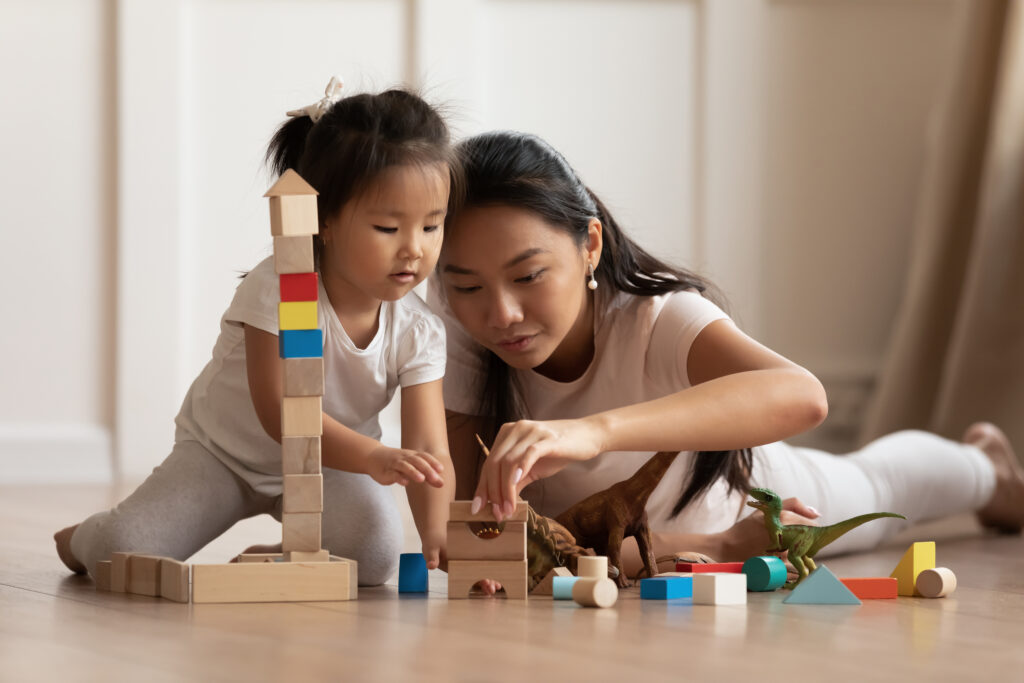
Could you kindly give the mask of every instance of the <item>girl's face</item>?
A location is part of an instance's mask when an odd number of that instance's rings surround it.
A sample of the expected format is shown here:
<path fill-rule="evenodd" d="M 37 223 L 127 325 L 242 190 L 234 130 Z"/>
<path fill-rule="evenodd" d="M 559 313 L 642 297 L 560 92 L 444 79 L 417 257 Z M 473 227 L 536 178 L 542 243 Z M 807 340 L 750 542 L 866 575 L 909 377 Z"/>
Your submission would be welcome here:
<path fill-rule="evenodd" d="M 445 164 L 427 166 L 397 166 L 386 169 L 357 196 L 348 201 L 337 214 L 325 221 L 321 264 L 325 285 L 329 285 L 347 301 L 392 301 L 401 298 L 433 271 L 439 255 L 449 190 L 449 171 Z"/>
<path fill-rule="evenodd" d="M 469 208 L 461 212 L 450 230 L 442 253 L 441 274 L 449 305 L 454 315 L 470 335 L 509 365 L 518 369 L 534 368 L 552 377 L 562 374 L 559 370 L 579 366 L 580 355 L 593 350 L 586 282 L 587 264 L 595 261 L 600 252 L 600 225 L 597 221 L 596 253 L 593 249 L 593 227 L 589 244 L 581 246 L 566 232 L 550 224 L 533 212 L 507 205 L 492 205 Z"/>

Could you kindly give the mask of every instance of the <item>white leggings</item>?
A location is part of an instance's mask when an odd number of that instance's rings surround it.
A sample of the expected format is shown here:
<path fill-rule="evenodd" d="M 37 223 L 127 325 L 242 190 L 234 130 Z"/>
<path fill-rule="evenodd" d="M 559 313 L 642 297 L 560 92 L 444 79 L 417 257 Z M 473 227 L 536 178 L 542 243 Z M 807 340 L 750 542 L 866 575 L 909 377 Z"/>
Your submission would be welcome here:
<path fill-rule="evenodd" d="M 869 522 L 846 534 L 822 551 L 823 556 L 872 548 L 911 524 L 980 509 L 990 500 L 995 488 L 995 471 L 991 462 L 979 449 L 922 431 L 902 431 L 885 436 L 850 454 L 839 456 L 816 450 L 777 443 L 756 449 L 752 482 L 754 486 L 772 489 L 783 498 L 796 497 L 821 512 L 818 524 L 827 525 L 865 513 L 885 511 L 903 514 L 908 520 L 884 519 Z"/>

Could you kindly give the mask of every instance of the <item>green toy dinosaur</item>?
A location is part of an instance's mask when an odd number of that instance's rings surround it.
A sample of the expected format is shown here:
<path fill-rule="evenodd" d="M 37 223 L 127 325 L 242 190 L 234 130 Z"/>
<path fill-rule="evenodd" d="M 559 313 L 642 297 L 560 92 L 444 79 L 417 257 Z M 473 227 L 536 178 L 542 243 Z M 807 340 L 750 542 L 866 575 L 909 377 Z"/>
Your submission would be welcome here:
<path fill-rule="evenodd" d="M 748 493 L 755 501 L 748 501 L 747 505 L 763 512 L 765 525 L 774 544 L 766 550 L 770 553 L 786 550 L 790 561 L 799 573 L 798 579 L 785 583 L 785 588 L 793 588 L 808 576 L 809 572 L 817 568 L 813 558 L 821 549 L 851 530 L 869 521 L 880 518 L 891 517 L 906 519 L 903 515 L 886 512 L 864 514 L 832 525 L 821 527 L 802 525 L 782 525 L 780 517 L 782 510 L 782 499 L 773 491 L 763 488 L 754 488 Z"/>

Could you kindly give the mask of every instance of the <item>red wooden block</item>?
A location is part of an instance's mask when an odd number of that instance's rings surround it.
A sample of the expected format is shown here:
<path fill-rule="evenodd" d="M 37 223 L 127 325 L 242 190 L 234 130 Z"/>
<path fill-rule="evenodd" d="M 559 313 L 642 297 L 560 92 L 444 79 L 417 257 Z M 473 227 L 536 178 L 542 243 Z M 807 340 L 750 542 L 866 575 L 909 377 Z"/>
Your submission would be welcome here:
<path fill-rule="evenodd" d="M 309 301 L 318 301 L 318 274 L 314 272 L 307 273 L 280 274 L 280 294 L 282 302 Z"/>
<path fill-rule="evenodd" d="M 841 578 L 840 581 L 857 597 L 863 599 L 896 599 L 898 594 L 898 580 L 893 577 L 857 577 L 855 578 Z"/>
<path fill-rule="evenodd" d="M 699 563 L 677 562 L 675 569 L 678 572 L 701 573 L 742 573 L 743 562 L 709 563 Z"/>

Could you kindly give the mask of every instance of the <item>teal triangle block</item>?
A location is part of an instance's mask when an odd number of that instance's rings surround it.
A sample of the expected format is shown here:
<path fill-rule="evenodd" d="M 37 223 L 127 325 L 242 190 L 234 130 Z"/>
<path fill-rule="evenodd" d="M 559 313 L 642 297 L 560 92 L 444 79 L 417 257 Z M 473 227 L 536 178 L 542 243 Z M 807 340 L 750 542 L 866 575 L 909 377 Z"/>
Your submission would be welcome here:
<path fill-rule="evenodd" d="M 825 566 L 821 565 L 798 585 L 794 588 L 792 592 L 783 602 L 789 604 L 822 604 L 861 605 L 861 601 Z"/>

